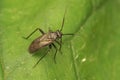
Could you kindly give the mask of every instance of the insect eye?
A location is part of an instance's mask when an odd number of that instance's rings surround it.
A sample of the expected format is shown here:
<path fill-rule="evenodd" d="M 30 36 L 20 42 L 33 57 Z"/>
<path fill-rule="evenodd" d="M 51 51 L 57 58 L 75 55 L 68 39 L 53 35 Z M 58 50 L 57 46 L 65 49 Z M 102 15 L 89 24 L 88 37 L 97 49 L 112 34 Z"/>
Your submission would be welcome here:
<path fill-rule="evenodd" d="M 62 36 L 60 31 L 57 31 L 57 36 L 60 37 Z"/>

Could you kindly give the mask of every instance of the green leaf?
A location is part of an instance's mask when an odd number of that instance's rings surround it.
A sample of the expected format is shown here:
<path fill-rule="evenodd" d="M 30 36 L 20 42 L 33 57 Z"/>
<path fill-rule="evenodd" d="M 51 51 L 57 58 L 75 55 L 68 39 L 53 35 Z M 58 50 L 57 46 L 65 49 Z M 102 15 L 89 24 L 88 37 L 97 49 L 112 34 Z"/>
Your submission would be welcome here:
<path fill-rule="evenodd" d="M 0 0 L 0 37 L 1 35 L 0 44 L 0 80 L 57 80 L 119 80 L 120 70 L 120 63 L 119 58 L 120 54 L 120 21 L 120 9 L 119 11 L 120 4 L 120 0 L 89 0 L 91 1 L 85 0 L 30 0 Z M 53 47 L 51 50 L 40 62 L 35 68 L 32 68 L 41 56 L 45 54 L 46 48 L 34 53 L 37 55 L 32 55 L 28 53 L 28 48 L 31 42 L 36 38 L 41 35 L 38 31 L 27 40 L 21 38 L 28 36 L 31 32 L 37 28 L 41 28 L 42 30 L 46 32 L 50 29 L 55 31 L 61 28 L 63 16 L 65 12 L 65 8 L 67 11 L 65 15 L 65 20 L 64 27 L 62 33 L 74 33 L 74 36 L 63 36 L 62 50 L 62 54 L 58 51 L 56 59 L 57 63 L 55 65 L 53 56 L 54 57 L 55 50 Z M 57 48 L 60 46 L 56 44 Z"/>

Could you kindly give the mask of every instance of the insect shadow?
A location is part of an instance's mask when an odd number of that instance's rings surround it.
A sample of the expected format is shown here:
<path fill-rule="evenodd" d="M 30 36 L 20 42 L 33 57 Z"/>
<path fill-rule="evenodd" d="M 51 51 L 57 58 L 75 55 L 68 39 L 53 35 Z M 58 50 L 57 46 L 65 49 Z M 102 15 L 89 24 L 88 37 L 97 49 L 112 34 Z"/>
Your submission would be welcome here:
<path fill-rule="evenodd" d="M 44 54 L 37 62 L 33 67 L 37 67 L 36 66 L 48 53 L 52 48 L 53 46 L 55 48 L 54 59 L 55 64 L 56 62 L 56 55 L 58 50 L 61 52 L 62 42 L 62 36 L 65 35 L 75 35 L 71 33 L 65 34 L 62 33 L 63 28 L 65 19 L 66 9 L 64 15 L 62 22 L 61 29 L 59 30 L 54 31 L 50 30 L 46 33 L 41 29 L 40 28 L 36 28 L 31 34 L 26 37 L 22 37 L 25 39 L 29 39 L 36 31 L 39 31 L 42 35 L 37 38 L 34 40 L 33 40 L 28 49 L 29 53 L 31 54 L 35 54 L 35 52 L 36 52 L 41 49 L 42 49 L 47 46 L 49 47 L 45 52 Z M 55 44 L 53 43 L 55 43 L 59 45 L 59 48 L 57 48 Z"/>

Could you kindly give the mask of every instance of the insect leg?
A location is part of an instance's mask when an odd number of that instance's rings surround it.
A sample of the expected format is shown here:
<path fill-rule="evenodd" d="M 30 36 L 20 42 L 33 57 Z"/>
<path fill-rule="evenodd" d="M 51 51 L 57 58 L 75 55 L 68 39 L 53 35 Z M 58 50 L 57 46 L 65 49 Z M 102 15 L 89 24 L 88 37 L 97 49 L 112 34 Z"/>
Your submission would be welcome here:
<path fill-rule="evenodd" d="M 33 67 L 34 69 L 38 63 L 45 57 L 52 47 L 52 45 L 49 45 L 49 48 L 46 52 L 37 62 Z"/>
<path fill-rule="evenodd" d="M 42 29 L 38 28 L 38 29 L 42 34 L 46 34 L 45 33 Z"/>
<path fill-rule="evenodd" d="M 62 44 L 62 37 L 60 40 L 60 44 Z M 60 49 L 59 50 L 61 51 L 62 45 L 60 45 Z M 61 53 L 62 53 L 63 52 L 61 52 Z"/>
<path fill-rule="evenodd" d="M 25 39 L 27 39 L 31 36 L 38 30 L 43 34 L 45 34 L 43 30 L 39 28 L 36 28 L 31 34 L 26 37 L 22 37 Z"/>
<path fill-rule="evenodd" d="M 56 40 L 54 41 L 60 46 L 59 49 L 60 53 L 62 54 L 61 50 L 62 44 L 61 46 L 62 42 L 62 38 L 61 37 L 60 42 Z"/>
<path fill-rule="evenodd" d="M 54 55 L 54 61 L 56 64 L 56 57 L 57 51 L 57 47 L 52 43 L 53 46 L 56 50 L 55 54 Z"/>

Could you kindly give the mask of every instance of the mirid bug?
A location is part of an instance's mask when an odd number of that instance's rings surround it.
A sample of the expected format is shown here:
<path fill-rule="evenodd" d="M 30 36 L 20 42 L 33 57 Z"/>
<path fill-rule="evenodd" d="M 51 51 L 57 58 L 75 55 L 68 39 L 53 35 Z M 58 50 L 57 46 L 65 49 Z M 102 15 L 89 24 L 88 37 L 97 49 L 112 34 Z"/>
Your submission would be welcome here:
<path fill-rule="evenodd" d="M 27 39 L 37 31 L 39 30 L 40 31 L 42 35 L 37 38 L 34 40 L 33 40 L 28 49 L 29 53 L 34 54 L 34 52 L 35 52 L 41 49 L 46 46 L 49 46 L 48 50 L 46 50 L 46 52 L 37 62 L 34 66 L 35 67 L 40 61 L 41 60 L 45 57 L 52 47 L 52 45 L 55 49 L 56 50 L 54 56 L 54 61 L 56 64 L 56 58 L 55 60 L 56 56 L 58 50 L 60 51 L 61 51 L 62 43 L 62 36 L 65 35 L 75 35 L 70 33 L 71 34 L 63 34 L 62 31 L 64 24 L 66 11 L 65 10 L 64 16 L 62 21 L 62 25 L 60 30 L 57 30 L 54 32 L 50 30 L 49 31 L 48 33 L 45 33 L 42 29 L 38 28 L 34 30 L 31 34 L 26 37 L 23 38 Z M 56 45 L 53 43 L 55 42 L 60 46 L 59 49 L 57 49 Z"/>

